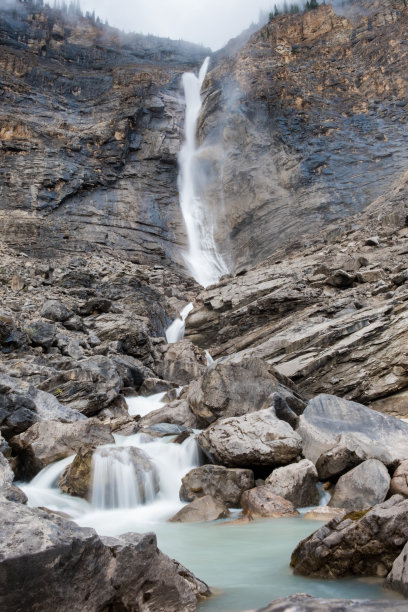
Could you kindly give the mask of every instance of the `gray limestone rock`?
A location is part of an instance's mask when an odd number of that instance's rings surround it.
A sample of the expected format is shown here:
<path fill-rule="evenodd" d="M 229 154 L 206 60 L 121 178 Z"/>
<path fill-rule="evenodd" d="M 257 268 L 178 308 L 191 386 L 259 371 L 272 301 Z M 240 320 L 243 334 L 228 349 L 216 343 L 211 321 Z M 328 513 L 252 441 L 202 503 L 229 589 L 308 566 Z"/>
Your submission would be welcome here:
<path fill-rule="evenodd" d="M 157 371 L 163 379 L 169 381 L 182 385 L 186 385 L 195 379 L 201 376 L 206 368 L 206 360 L 204 351 L 193 345 L 191 341 L 187 340 L 182 340 L 176 343 L 170 344 L 164 349 L 162 360 Z"/>
<path fill-rule="evenodd" d="M 229 517 L 230 513 L 227 506 L 217 499 L 209 495 L 204 496 L 196 499 L 185 506 L 171 518 L 170 517 L 169 522 L 181 523 L 188 522 L 205 522 L 212 521 Z"/>
<path fill-rule="evenodd" d="M 172 612 L 193 612 L 196 608 L 198 598 L 209 594 L 208 587 L 182 566 L 159 552 L 155 534 L 126 534 L 116 538 L 100 538 L 93 529 L 79 527 L 74 523 L 55 514 L 9 502 L 0 502 L 2 533 L 0 561 L 0 575 L 4 578 L 0 582 L 0 608 L 4 610 L 30 610 L 39 609 L 72 612 L 73 602 L 80 602 L 82 612 L 93 612 L 111 607 L 123 610 L 146 609 L 143 602 L 154 601 L 157 608 Z"/>
<path fill-rule="evenodd" d="M 8 461 L 1 452 L 0 455 L 0 488 L 9 485 L 13 482 L 14 478 L 14 474 L 12 469 Z"/>
<path fill-rule="evenodd" d="M 334 519 L 300 542 L 292 553 L 291 566 L 296 573 L 314 577 L 335 578 L 349 575 L 385 577 L 391 569 L 393 562 L 400 553 L 408 538 L 408 501 L 398 494 L 386 501 L 373 507 L 369 511 L 353 512 L 340 519 Z"/>
<path fill-rule="evenodd" d="M 408 424 L 393 417 L 382 414 L 355 402 L 348 401 L 332 395 L 321 394 L 311 400 L 300 418 L 297 430 L 303 441 L 303 452 L 306 457 L 316 463 L 321 454 L 334 447 L 339 442 L 338 435 L 349 433 L 362 434 L 372 456 L 376 459 L 376 447 L 380 452 L 377 458 L 381 459 L 384 455 L 384 449 L 388 452 L 393 462 L 408 458 Z"/>
<path fill-rule="evenodd" d="M 36 423 L 26 431 L 10 439 L 10 444 L 19 457 L 19 477 L 31 478 L 47 465 L 74 454 L 85 444 L 98 445 L 113 443 L 114 439 L 110 432 L 110 427 L 95 419 L 86 419 L 77 422 L 64 424 L 52 421 L 40 422 Z"/>
<path fill-rule="evenodd" d="M 305 459 L 297 463 L 275 469 L 266 479 L 265 482 L 274 493 L 292 502 L 297 507 L 305 507 L 319 504 L 319 492 L 317 488 L 318 475 L 315 466 L 310 460 Z"/>
<path fill-rule="evenodd" d="M 340 476 L 366 460 L 371 458 L 375 458 L 379 460 L 387 466 L 393 464 L 393 458 L 387 448 L 379 443 L 374 445 L 371 440 L 367 435 L 360 433 L 348 433 L 339 435 L 337 444 L 330 449 L 322 453 L 316 461 L 316 468 L 321 480 L 329 479 Z"/>
<path fill-rule="evenodd" d="M 177 399 L 154 411 L 153 411 L 140 419 L 140 427 L 147 427 L 164 422 L 192 428 L 200 428 L 202 422 L 190 409 L 189 403 L 183 399 Z"/>
<path fill-rule="evenodd" d="M 222 363 L 216 363 L 208 368 L 200 379 L 192 382 L 182 396 L 189 402 L 191 410 L 202 419 L 209 423 L 221 418 L 240 416 L 266 408 L 272 404 L 271 394 L 275 393 L 282 394 L 290 408 L 298 414 L 303 410 L 304 404 L 291 381 L 282 377 L 270 366 L 259 359 L 247 359 L 237 363 L 232 362 Z M 287 388 L 286 384 L 292 385 L 293 389 Z"/>
<path fill-rule="evenodd" d="M 244 491 L 255 487 L 253 470 L 234 468 L 236 469 L 229 469 L 222 466 L 210 465 L 204 465 L 190 470 L 182 479 L 182 484 L 180 490 L 180 498 L 181 500 L 190 502 L 197 498 L 209 495 L 221 501 L 229 507 L 239 507 L 241 496 Z"/>
<path fill-rule="evenodd" d="M 302 451 L 302 442 L 300 437 L 286 422 L 279 420 L 271 409 L 265 409 L 246 415 L 219 420 L 198 436 L 197 441 L 204 453 L 213 461 L 227 467 L 241 467 L 286 465 L 295 459 Z"/>
<path fill-rule="evenodd" d="M 40 346 L 47 349 L 53 345 L 55 340 L 56 334 L 56 326 L 52 323 L 47 322 L 42 320 L 36 320 L 31 322 L 25 327 L 25 331 L 32 343 L 36 346 Z"/>
<path fill-rule="evenodd" d="M 369 459 L 345 474 L 338 480 L 331 498 L 329 505 L 333 507 L 344 508 L 349 512 L 363 510 L 371 507 L 384 501 L 389 490 L 391 480 L 387 468 L 379 461 L 375 459 Z"/>
<path fill-rule="evenodd" d="M 51 320 L 55 322 L 63 322 L 70 318 L 73 313 L 70 309 L 65 306 L 61 301 L 57 300 L 47 300 L 44 304 L 41 310 L 40 314 L 43 318 Z"/>

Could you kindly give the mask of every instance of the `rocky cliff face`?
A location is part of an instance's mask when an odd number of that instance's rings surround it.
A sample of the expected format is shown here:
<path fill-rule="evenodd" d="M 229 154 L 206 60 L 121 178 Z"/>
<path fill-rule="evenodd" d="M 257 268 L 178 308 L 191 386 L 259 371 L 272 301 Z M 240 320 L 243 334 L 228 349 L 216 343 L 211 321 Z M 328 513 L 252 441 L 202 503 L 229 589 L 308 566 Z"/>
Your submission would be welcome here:
<path fill-rule="evenodd" d="M 406 167 L 408 159 L 407 150 L 406 109 L 408 90 L 406 65 L 407 49 L 408 10 L 403 0 L 388 0 L 384 2 L 355 2 L 342 7 L 347 16 L 337 16 L 330 5 L 301 15 L 277 17 L 250 38 L 238 53 L 232 55 L 220 54 L 218 65 L 209 74 L 205 85 L 206 95 L 200 128 L 203 173 L 210 178 L 207 199 L 227 217 L 219 232 L 220 243 L 231 237 L 233 268 L 237 270 L 263 260 L 280 246 L 312 233 L 331 222 L 362 210 L 385 191 Z"/>
<path fill-rule="evenodd" d="M 177 257 L 179 251 L 173 247 L 183 241 L 177 194 L 177 157 L 183 130 L 183 102 L 180 90 L 180 74 L 199 65 L 206 53 L 206 49 L 185 43 L 121 33 L 83 18 L 70 21 L 57 11 L 35 9 L 20 3 L 18 10 L 1 10 L 0 15 L 0 71 L 2 116 L 0 120 L 0 219 L 3 237 L 10 246 L 44 257 L 58 253 L 101 250 L 124 255 L 136 262 L 159 263 Z"/>

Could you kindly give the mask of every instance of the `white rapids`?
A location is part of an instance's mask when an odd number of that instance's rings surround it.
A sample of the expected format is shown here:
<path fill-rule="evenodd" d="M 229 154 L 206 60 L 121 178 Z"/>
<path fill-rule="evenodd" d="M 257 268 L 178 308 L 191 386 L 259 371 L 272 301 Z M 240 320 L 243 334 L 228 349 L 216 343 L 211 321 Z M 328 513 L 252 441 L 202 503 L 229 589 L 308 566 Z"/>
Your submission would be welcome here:
<path fill-rule="evenodd" d="M 224 274 L 228 274 L 229 270 L 222 256 L 217 249 L 214 236 L 215 222 L 208 206 L 199 195 L 197 183 L 200 173 L 196 140 L 197 123 L 202 105 L 201 98 L 201 89 L 209 64 L 209 58 L 206 58 L 199 72 L 198 78 L 194 73 L 184 73 L 183 80 L 186 107 L 185 118 L 185 141 L 179 154 L 179 182 L 180 205 L 185 224 L 189 247 L 184 257 L 187 266 L 194 279 L 204 287 L 216 283 Z"/>
<path fill-rule="evenodd" d="M 184 338 L 185 328 L 185 322 L 189 314 L 193 309 L 193 304 L 189 302 L 181 311 L 179 317 L 176 318 L 167 329 L 165 333 L 166 335 L 166 339 L 169 344 L 178 342 Z"/>

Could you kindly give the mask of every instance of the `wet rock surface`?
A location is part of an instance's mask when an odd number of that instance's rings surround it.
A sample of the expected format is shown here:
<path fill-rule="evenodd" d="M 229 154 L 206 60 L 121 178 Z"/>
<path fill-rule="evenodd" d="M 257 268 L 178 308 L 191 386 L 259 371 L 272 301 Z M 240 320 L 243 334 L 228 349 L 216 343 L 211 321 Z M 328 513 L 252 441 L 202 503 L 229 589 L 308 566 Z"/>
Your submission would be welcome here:
<path fill-rule="evenodd" d="M 12 610 L 21 608 L 30 609 L 40 606 L 44 609 L 72 610 L 72 602 L 80 600 L 83 611 L 93 611 L 111 605 L 126 610 L 133 610 L 136 603 L 148 599 L 155 602 L 157 608 L 163 607 L 174 612 L 181 610 L 194 611 L 199 598 L 209 594 L 208 587 L 182 566 L 158 551 L 155 534 L 126 534 L 117 538 L 100 538 L 94 530 L 80 527 L 54 514 L 12 503 L 0 502 L 0 510 L 2 518 L 2 531 L 0 572 L 9 580 L 3 580 L 0 589 L 0 602 L 2 609 Z M 15 587 L 11 590 L 7 585 L 10 580 Z M 15 538 L 16 528 L 20 536 Z"/>

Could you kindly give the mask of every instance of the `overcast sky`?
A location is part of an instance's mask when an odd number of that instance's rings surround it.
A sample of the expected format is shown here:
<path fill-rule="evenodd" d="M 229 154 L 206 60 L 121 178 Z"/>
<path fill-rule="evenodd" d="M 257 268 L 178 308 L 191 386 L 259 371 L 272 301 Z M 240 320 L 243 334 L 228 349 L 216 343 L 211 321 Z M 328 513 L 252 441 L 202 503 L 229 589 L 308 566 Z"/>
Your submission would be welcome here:
<path fill-rule="evenodd" d="M 83 11 L 94 11 L 103 20 L 107 19 L 110 25 L 117 27 L 126 31 L 132 31 L 190 41 L 203 44 L 215 50 L 221 47 L 232 37 L 236 36 L 253 22 L 258 22 L 260 10 L 271 10 L 274 4 L 281 4 L 280 0 L 99 0 L 81 0 L 80 4 Z"/>

